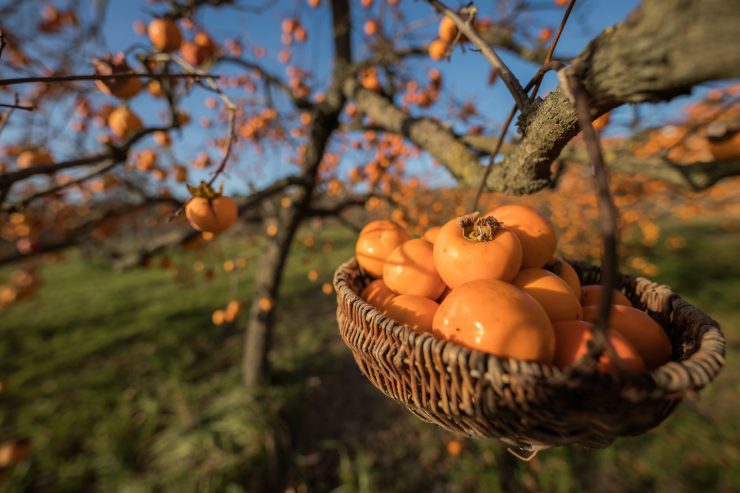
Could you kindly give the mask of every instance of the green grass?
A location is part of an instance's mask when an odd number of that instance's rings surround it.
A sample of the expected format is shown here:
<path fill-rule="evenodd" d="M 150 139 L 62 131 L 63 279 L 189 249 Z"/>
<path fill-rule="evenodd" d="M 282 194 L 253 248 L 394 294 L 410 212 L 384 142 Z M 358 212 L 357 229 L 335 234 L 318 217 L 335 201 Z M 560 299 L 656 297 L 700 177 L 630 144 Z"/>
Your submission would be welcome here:
<path fill-rule="evenodd" d="M 218 273 L 210 282 L 202 273 L 174 275 L 174 270 L 154 268 L 115 273 L 103 265 L 82 261 L 76 252 L 68 252 L 63 261 L 43 268 L 44 285 L 37 296 L 0 313 L 0 380 L 8 381 L 8 390 L 0 394 L 0 441 L 22 436 L 31 439 L 32 455 L 11 469 L 1 489 L 9 491 L 282 491 L 393 492 L 494 492 L 509 487 L 524 491 L 570 492 L 589 491 L 702 491 L 725 492 L 740 491 L 740 402 L 738 369 L 740 268 L 737 264 L 740 232 L 718 232 L 718 226 L 711 222 L 668 226 L 666 234 L 682 234 L 688 241 L 686 247 L 671 251 L 662 243 L 641 253 L 661 269 L 656 279 L 669 285 L 723 324 L 730 345 L 727 365 L 721 376 L 695 400 L 686 402 L 660 427 L 640 437 L 621 439 L 604 451 L 570 447 L 544 451 L 530 463 L 514 461 L 497 442 L 462 439 L 412 417 L 406 410 L 380 395 L 361 377 L 350 354 L 336 334 L 335 299 L 321 293 L 320 284 L 330 280 L 332 268 L 352 253 L 352 237 L 338 229 L 323 230 L 314 255 L 298 248 L 287 269 L 273 354 L 275 384 L 251 402 L 240 391 L 239 363 L 242 340 L 240 326 L 213 327 L 210 313 L 233 297 L 249 302 L 253 266 L 227 274 L 220 267 L 225 258 L 256 255 L 260 248 L 233 237 L 210 246 L 202 261 Z M 172 257 L 175 265 L 192 265 L 195 253 L 181 253 Z M 447 443 L 455 437 L 464 444 L 461 455 L 448 454 Z M 316 267 L 322 276 L 318 283 L 309 283 L 306 273 Z M 332 254 L 320 253 L 325 241 L 335 242 Z"/>

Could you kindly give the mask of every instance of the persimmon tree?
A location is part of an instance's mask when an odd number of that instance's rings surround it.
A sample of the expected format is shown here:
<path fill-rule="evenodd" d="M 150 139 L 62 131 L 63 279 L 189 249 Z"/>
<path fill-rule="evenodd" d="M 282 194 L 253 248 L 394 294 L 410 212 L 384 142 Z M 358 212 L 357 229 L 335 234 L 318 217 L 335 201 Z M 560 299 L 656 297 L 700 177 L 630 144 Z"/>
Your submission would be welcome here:
<path fill-rule="evenodd" d="M 740 76 L 740 54 L 734 45 L 740 5 L 727 1 L 646 0 L 621 23 L 600 33 L 575 57 L 559 60 L 556 45 L 575 2 L 555 2 L 549 7 L 565 13 L 560 28 L 531 33 L 524 20 L 534 6 L 525 0 L 499 3 L 494 17 L 478 11 L 486 5 L 447 5 L 436 0 L 426 2 L 426 17 L 410 18 L 400 0 L 310 0 L 287 5 L 231 0 L 156 1 L 134 28 L 143 38 L 131 46 L 114 46 L 111 54 L 99 48 L 105 2 L 92 14 L 74 1 L 66 8 L 45 6 L 41 17 L 25 15 L 43 2 L 15 2 L 0 8 L 2 32 L 0 95 L 5 110 L 0 125 L 4 162 L 0 165 L 1 263 L 24 265 L 0 291 L 0 306 L 31 296 L 38 283 L 36 263 L 46 255 L 78 244 L 90 247 L 123 268 L 144 265 L 154 256 L 176 247 L 206 248 L 219 238 L 192 228 L 181 213 L 194 201 L 215 198 L 217 182 L 238 183 L 246 192 L 233 196 L 240 222 L 257 224 L 266 236 L 258 261 L 251 306 L 246 314 L 243 359 L 244 386 L 253 388 L 264 382 L 285 267 L 300 227 L 310 221 L 332 217 L 352 226 L 346 215 L 355 206 L 393 218 L 418 233 L 445 217 L 477 210 L 480 200 L 499 200 L 476 191 L 524 195 L 555 187 L 548 206 L 566 239 L 565 255 L 596 255 L 600 248 L 587 231 L 596 218 L 583 211 L 595 209 L 588 163 L 597 164 L 600 178 L 611 172 L 614 201 L 622 211 L 621 230 L 637 229 L 646 241 L 655 241 L 655 225 L 645 214 L 623 212 L 644 197 L 677 202 L 676 188 L 703 190 L 740 173 L 738 86 L 719 87 L 669 127 L 647 128 L 635 124 L 624 136 L 601 139 L 606 162 L 597 161 L 596 134 L 588 124 L 585 141 L 578 131 L 591 120 L 598 131 L 608 123 L 609 112 L 622 106 L 664 101 L 689 93 L 696 85 Z M 474 57 L 490 83 L 506 85 L 513 109 L 501 130 L 474 102 L 452 86 L 438 68 L 414 69 L 414 60 L 431 60 L 433 64 L 461 56 Z M 294 11 L 280 22 L 280 47 L 269 47 L 225 37 L 217 25 L 202 24 L 204 10 L 220 9 L 266 17 L 280 7 Z M 425 192 L 425 179 L 405 169 L 424 154 L 460 185 L 444 195 Z M 322 58 L 331 61 L 327 77 L 309 71 L 310 61 L 295 50 L 313 36 L 327 38 Z M 503 51 L 541 68 L 527 84 L 501 61 Z M 121 249 L 109 238 L 124 238 L 142 218 L 151 234 L 131 248 Z M 557 71 L 562 85 L 545 96 L 537 96 L 545 72 Z M 237 299 L 213 315 L 215 324 L 234 319 L 241 308 Z M 148 92 L 159 115 L 137 115 L 136 101 Z M 185 158 L 173 149 L 194 136 L 203 140 L 198 150 Z M 193 98 L 200 98 L 209 112 L 196 123 L 187 112 Z M 331 18 L 331 32 L 311 31 L 312 20 L 323 14 Z M 255 180 L 267 160 L 279 178 Z M 610 192 L 602 179 L 599 188 L 602 198 Z M 727 199 L 725 191 L 712 198 L 715 202 Z M 605 216 L 616 227 L 613 210 Z M 255 152 L 268 157 L 244 159 Z"/>

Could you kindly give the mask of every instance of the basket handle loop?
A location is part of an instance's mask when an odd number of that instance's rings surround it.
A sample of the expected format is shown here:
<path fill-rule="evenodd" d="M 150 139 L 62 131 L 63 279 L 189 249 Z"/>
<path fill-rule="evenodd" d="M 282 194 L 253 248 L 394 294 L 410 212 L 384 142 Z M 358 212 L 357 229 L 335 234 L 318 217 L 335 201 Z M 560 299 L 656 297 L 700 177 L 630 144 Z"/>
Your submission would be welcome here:
<path fill-rule="evenodd" d="M 604 351 L 613 352 L 609 346 L 607 334 L 609 314 L 612 300 L 612 291 L 616 285 L 617 279 L 618 249 L 617 251 L 619 233 L 617 217 L 618 213 L 611 197 L 608 174 L 602 154 L 599 136 L 592 124 L 592 114 L 589 102 L 589 95 L 581 80 L 581 64 L 576 63 L 561 70 L 558 75 L 574 105 L 579 125 L 582 131 L 590 162 L 594 179 L 594 186 L 598 201 L 602 242 L 601 279 L 604 291 L 598 310 L 597 318 L 592 328 L 592 338 L 589 344 L 588 354 L 592 364 L 596 363 Z"/>

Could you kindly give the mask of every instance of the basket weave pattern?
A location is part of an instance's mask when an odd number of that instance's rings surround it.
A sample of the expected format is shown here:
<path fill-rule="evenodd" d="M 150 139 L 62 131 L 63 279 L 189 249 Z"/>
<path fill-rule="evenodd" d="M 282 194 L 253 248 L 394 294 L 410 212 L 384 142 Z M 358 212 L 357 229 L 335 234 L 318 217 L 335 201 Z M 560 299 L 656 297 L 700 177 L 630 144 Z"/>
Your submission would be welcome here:
<path fill-rule="evenodd" d="M 650 373 L 630 375 L 589 374 L 489 355 L 400 326 L 360 299 L 359 294 L 370 279 L 361 272 L 352 258 L 337 269 L 334 279 L 338 300 L 337 316 L 340 335 L 352 352 L 360 371 L 383 393 L 407 407 L 412 413 L 424 420 L 472 437 L 494 437 L 528 450 L 566 444 L 578 444 L 589 447 L 604 447 L 620 436 L 641 434 L 661 423 L 683 398 L 700 390 L 716 377 L 724 364 L 725 340 L 717 323 L 667 288 L 639 276 L 620 275 L 619 288 L 637 308 L 643 309 L 664 327 L 673 345 L 673 360 Z M 574 266 L 583 284 L 594 284 L 600 281 L 600 269 L 577 261 Z"/>

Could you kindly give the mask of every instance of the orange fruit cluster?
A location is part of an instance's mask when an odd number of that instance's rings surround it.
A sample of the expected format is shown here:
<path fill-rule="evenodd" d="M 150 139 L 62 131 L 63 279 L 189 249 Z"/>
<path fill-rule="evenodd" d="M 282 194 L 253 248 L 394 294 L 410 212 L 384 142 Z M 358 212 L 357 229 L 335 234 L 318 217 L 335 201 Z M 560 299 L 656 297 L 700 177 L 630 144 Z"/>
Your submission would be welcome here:
<path fill-rule="evenodd" d="M 356 259 L 363 271 L 373 278 L 361 294 L 361 298 L 388 316 L 420 333 L 426 332 L 469 348 L 506 358 L 511 358 L 564 368 L 572 365 L 587 353 L 603 290 L 601 285 L 582 285 L 573 267 L 556 255 L 557 235 L 552 222 L 537 210 L 526 205 L 503 205 L 482 216 L 475 213 L 451 220 L 442 226 L 428 229 L 421 238 L 412 238 L 399 224 L 385 220 L 372 221 L 362 229 L 356 243 Z M 672 355 L 671 343 L 661 326 L 646 313 L 634 307 L 625 295 L 614 290 L 608 333 L 609 349 L 605 351 L 597 365 L 599 371 L 623 370 L 633 372 L 651 370 L 669 361 Z"/>

